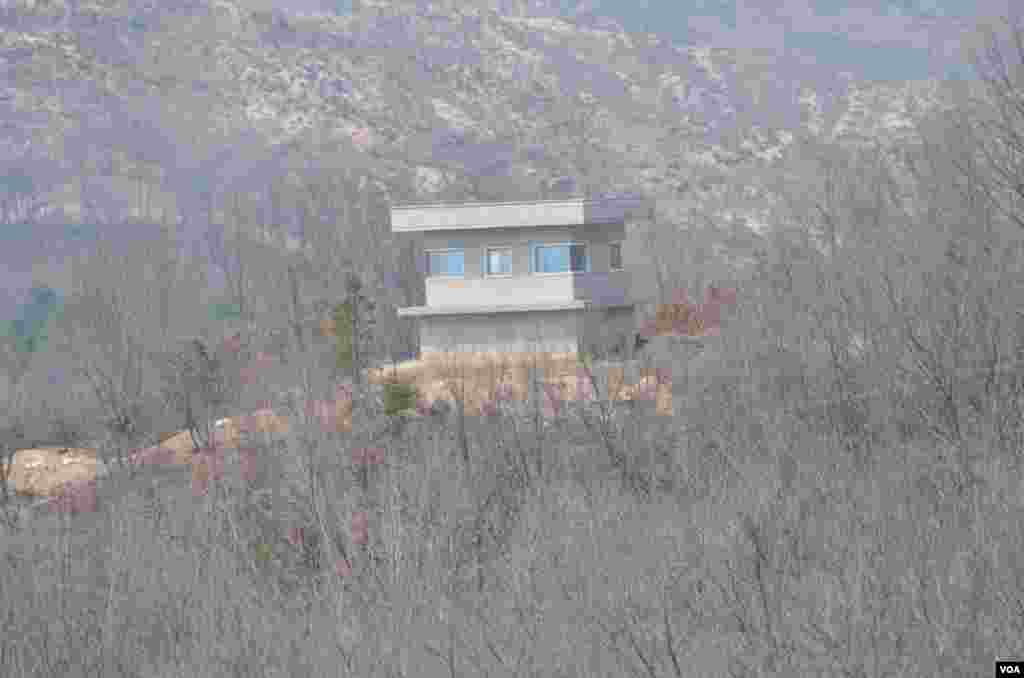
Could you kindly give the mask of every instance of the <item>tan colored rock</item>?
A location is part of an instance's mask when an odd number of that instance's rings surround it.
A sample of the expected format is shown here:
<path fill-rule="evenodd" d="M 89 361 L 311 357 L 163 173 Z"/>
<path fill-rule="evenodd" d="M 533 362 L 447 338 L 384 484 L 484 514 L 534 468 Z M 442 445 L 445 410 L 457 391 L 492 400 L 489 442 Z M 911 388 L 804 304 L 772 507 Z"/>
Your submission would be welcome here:
<path fill-rule="evenodd" d="M 285 435 L 289 433 L 290 429 L 290 423 L 286 417 L 279 416 L 271 410 L 267 409 L 262 409 L 252 413 L 245 418 L 245 421 L 235 420 L 237 425 L 241 426 L 251 433 L 257 432 L 280 435 Z"/>
<path fill-rule="evenodd" d="M 157 438 L 159 443 L 163 443 L 165 441 L 175 436 L 179 435 L 180 432 L 172 432 L 168 433 L 163 433 L 159 434 Z"/>
<path fill-rule="evenodd" d="M 426 353 L 419 361 L 408 361 L 395 366 L 369 370 L 369 381 L 377 385 L 393 381 L 417 385 L 420 397 L 430 402 L 439 399 L 465 398 L 467 415 L 479 414 L 482 403 L 491 398 L 498 384 L 511 384 L 513 400 L 526 400 L 530 390 L 529 372 L 533 364 L 540 368 L 545 382 L 557 384 L 565 400 L 576 400 L 578 387 L 577 370 L 580 365 L 576 354 L 495 353 L 460 354 Z M 654 370 L 644 368 L 641 372 L 641 384 L 626 384 L 624 367 L 609 367 L 608 372 L 608 389 L 612 400 L 631 400 L 636 398 L 641 385 L 657 383 Z M 656 387 L 656 412 L 667 416 L 672 412 L 671 385 L 661 384 Z"/>
<path fill-rule="evenodd" d="M 228 418 L 220 421 L 213 431 L 213 438 L 216 445 L 224 447 L 237 448 L 240 442 L 240 431 L 238 418 Z"/>
<path fill-rule="evenodd" d="M 68 448 L 55 447 L 19 450 L 15 454 L 9 469 L 9 483 L 16 493 L 39 496 L 54 496 L 59 495 L 66 481 L 88 481 L 96 478 L 98 464 L 95 450 L 84 448 Z"/>
<path fill-rule="evenodd" d="M 53 447 L 20 450 L 15 453 L 8 475 L 10 485 L 16 493 L 40 496 L 57 496 L 67 481 L 87 481 L 96 479 L 99 465 L 96 450 L 87 448 L 67 448 Z M 277 415 L 270 410 L 259 410 L 247 416 L 223 419 L 214 429 L 214 442 L 218 447 L 239 448 L 242 426 L 248 426 L 250 431 L 281 435 L 289 433 L 290 427 L 288 419 Z M 158 445 L 136 451 L 139 463 L 154 463 L 196 467 L 207 463 L 194 455 L 195 444 L 189 430 L 158 435 Z M 352 427 L 352 406 L 350 401 L 338 400 L 335 404 L 335 417 L 331 423 L 340 431 L 350 431 Z M 157 448 L 169 449 L 173 455 L 158 454 Z"/>
<path fill-rule="evenodd" d="M 195 446 L 191 433 L 188 431 L 182 431 L 167 438 L 161 442 L 159 446 L 173 450 L 175 453 L 175 459 L 176 463 L 186 464 L 190 463 L 190 459 Z"/>

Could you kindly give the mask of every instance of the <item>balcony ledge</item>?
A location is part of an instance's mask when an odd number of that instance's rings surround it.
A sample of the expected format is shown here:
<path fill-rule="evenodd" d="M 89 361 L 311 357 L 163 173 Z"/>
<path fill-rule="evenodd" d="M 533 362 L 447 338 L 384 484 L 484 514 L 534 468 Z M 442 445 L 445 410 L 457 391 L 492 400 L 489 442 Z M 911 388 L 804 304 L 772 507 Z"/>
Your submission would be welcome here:
<path fill-rule="evenodd" d="M 575 301 L 563 303 L 510 304 L 504 305 L 470 305 L 458 306 L 454 305 L 429 307 L 423 306 L 398 308 L 398 317 L 416 317 L 450 315 L 470 315 L 543 311 L 560 311 L 585 310 L 595 305 L 585 301 Z M 619 307 L 632 307 L 634 303 L 618 303 L 614 304 L 601 304 L 600 308 Z"/>

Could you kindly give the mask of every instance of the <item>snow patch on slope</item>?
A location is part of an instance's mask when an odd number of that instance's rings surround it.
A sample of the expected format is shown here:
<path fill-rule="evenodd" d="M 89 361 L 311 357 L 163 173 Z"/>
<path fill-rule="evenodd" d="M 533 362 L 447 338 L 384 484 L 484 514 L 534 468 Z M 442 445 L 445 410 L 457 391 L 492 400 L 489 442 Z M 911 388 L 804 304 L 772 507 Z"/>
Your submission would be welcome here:
<path fill-rule="evenodd" d="M 510 23 L 519 24 L 530 28 L 564 34 L 569 34 L 575 31 L 574 26 L 562 20 L 554 18 L 538 17 L 528 17 L 524 18 L 514 17 L 508 17 L 504 19 Z"/>
<path fill-rule="evenodd" d="M 421 166 L 415 168 L 415 180 L 417 192 L 421 194 L 430 194 L 438 192 L 442 187 L 444 179 L 443 173 L 438 169 Z"/>
<path fill-rule="evenodd" d="M 469 129 L 475 125 L 474 120 L 467 115 L 462 111 L 444 100 L 437 98 L 432 98 L 431 103 L 436 114 L 447 122 L 456 129 L 461 130 Z"/>

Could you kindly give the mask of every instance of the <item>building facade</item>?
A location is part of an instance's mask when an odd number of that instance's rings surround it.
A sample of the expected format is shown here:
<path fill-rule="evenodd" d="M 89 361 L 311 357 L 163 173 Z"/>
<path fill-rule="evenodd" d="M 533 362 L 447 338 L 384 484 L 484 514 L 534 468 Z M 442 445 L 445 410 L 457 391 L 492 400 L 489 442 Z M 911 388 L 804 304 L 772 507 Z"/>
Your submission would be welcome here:
<path fill-rule="evenodd" d="M 426 305 L 399 309 L 399 315 L 419 319 L 421 355 L 439 352 L 537 352 L 566 353 L 592 349 L 586 343 L 599 338 L 606 343 L 631 340 L 636 326 L 629 274 L 623 262 L 629 221 L 649 215 L 649 205 L 639 198 L 555 200 L 531 202 L 433 204 L 394 206 L 391 211 L 392 232 L 423 234 Z"/>

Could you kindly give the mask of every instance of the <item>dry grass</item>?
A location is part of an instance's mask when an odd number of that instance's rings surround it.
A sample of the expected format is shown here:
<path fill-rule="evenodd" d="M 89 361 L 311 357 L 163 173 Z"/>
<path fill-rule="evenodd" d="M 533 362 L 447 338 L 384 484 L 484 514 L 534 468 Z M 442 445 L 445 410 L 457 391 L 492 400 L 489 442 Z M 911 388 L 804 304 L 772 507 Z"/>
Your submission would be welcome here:
<path fill-rule="evenodd" d="M 473 407 L 506 378 L 525 400 L 486 417 L 386 417 L 373 388 L 356 394 L 350 420 L 299 404 L 266 417 L 278 435 L 244 438 L 229 427 L 221 450 L 204 452 L 198 470 L 155 464 L 105 478 L 31 520 L 4 522 L 0 548 L 0 675 L 118 678 L 556 676 L 560 678 L 726 676 L 950 677 L 991 674 L 993 658 L 1024 656 L 1024 424 L 1024 239 L 1014 225 L 996 218 L 980 195 L 961 195 L 960 174 L 943 174 L 922 161 L 912 183 L 888 176 L 874 150 L 808 171 L 763 253 L 713 351 L 686 360 L 674 354 L 672 416 L 654 416 L 640 405 L 610 406 L 608 394 L 622 390 L 611 373 L 599 400 L 587 406 L 544 407 L 539 380 L 574 379 L 576 360 L 553 360 L 547 371 L 436 357 L 396 369 L 396 374 Z M 307 394 L 328 394 L 334 386 L 312 357 L 293 347 L 286 368 Z M 825 220 L 833 230 L 831 243 L 814 242 L 807 228 Z M 258 378 L 239 397 L 269 398 Z M 955 146 L 948 161 L 968 158 L 972 149 Z M 949 134 L 934 149 L 960 142 Z"/>
<path fill-rule="evenodd" d="M 289 676 L 350 675 L 494 675 L 511 672 L 569 676 L 726 675 L 742 666 L 747 675 L 815 675 L 822 672 L 863 671 L 863 675 L 963 675 L 989 667 L 992 655 L 1020 652 L 1020 573 L 1011 554 L 1024 551 L 1020 518 L 1022 473 L 1008 458 L 993 454 L 966 495 L 955 486 L 955 455 L 920 442 L 885 441 L 868 463 L 853 453 L 840 430 L 809 428 L 779 409 L 724 388 L 705 392 L 713 402 L 689 404 L 729 414 L 694 426 L 699 410 L 640 421 L 630 413 L 611 413 L 611 440 L 597 427 L 567 418 L 541 431 L 521 416 L 483 419 L 469 429 L 470 465 L 454 454 L 445 422 L 411 419 L 402 430 L 375 431 L 372 419 L 355 419 L 349 433 L 325 432 L 301 412 L 285 412 L 267 422 L 292 421 L 277 443 L 246 441 L 257 459 L 243 480 L 242 458 L 227 453 L 215 468 L 205 457 L 188 473 L 116 475 L 100 483 L 96 511 L 40 515 L 4 537 L 3 589 L 24 592 L 3 611 L 22 641 L 4 644 L 4 675 Z M 711 379 L 721 386 L 767 374 L 752 365 L 748 373 Z M 379 446 L 381 455 L 356 455 L 367 444 Z M 225 448 L 240 442 L 226 426 Z M 180 436 L 162 441 L 170 448 L 185 442 Z"/>
<path fill-rule="evenodd" d="M 574 397 L 576 358 L 562 357 L 533 373 L 520 363 L 453 357 L 400 366 L 394 374 L 417 383 L 512 384 L 525 406 L 466 423 L 464 458 L 453 419 L 397 417 L 387 428 L 372 396 L 338 428 L 325 427 L 315 406 L 261 411 L 253 420 L 229 419 L 220 430 L 219 452 L 192 456 L 188 433 L 165 437 L 160 444 L 175 460 L 100 479 L 93 496 L 77 495 L 9 528 L 0 542 L 0 587 L 22 594 L 3 598 L 3 675 L 203 676 L 438 675 L 680 676 L 773 675 L 972 675 L 990 669 L 991 657 L 1022 652 L 1022 580 L 1015 554 L 1023 551 L 1021 449 L 994 428 L 963 427 L 963 444 L 972 451 L 969 483 L 958 447 L 914 427 L 901 390 L 881 388 L 867 362 L 844 376 L 845 399 L 838 400 L 829 364 L 808 371 L 800 388 L 743 323 L 763 317 L 764 298 L 753 295 L 745 311 L 710 357 L 677 371 L 690 391 L 669 417 L 595 405 L 580 415 L 541 418 L 533 379 L 565 382 L 564 395 Z M 1005 372 L 989 407 L 1011 417 L 1009 393 L 1024 383 L 1020 370 Z M 600 373 L 604 394 L 621 392 L 628 376 L 616 367 Z M 878 419 L 855 403 L 882 400 L 890 415 Z M 306 393 L 330 391 L 307 374 Z M 811 406 L 819 396 L 833 403 L 822 410 Z M 926 408 L 930 392 L 921 389 L 917 405 Z"/>
<path fill-rule="evenodd" d="M 373 390 L 357 399 L 347 426 L 302 403 L 261 413 L 250 438 L 234 420 L 221 429 L 220 450 L 189 457 L 190 467 L 155 463 L 112 475 L 30 519 L 4 526 L 0 557 L 0 603 L 0 672 L 5 676 L 411 676 L 498 675 L 606 676 L 855 675 L 962 676 L 991 671 L 992 657 L 1024 654 L 1023 538 L 1024 370 L 1011 361 L 980 387 L 961 366 L 984 365 L 982 344 L 965 335 L 960 357 L 919 361 L 916 373 L 897 370 L 913 345 L 889 340 L 882 321 L 862 327 L 872 340 L 860 354 L 822 360 L 812 340 L 824 335 L 839 356 L 842 338 L 802 324 L 792 294 L 779 303 L 770 280 L 752 288 L 713 352 L 673 366 L 679 400 L 669 417 L 599 401 L 545 415 L 534 381 L 566 379 L 564 395 L 574 396 L 576 359 L 552 360 L 548 372 L 455 357 L 399 367 L 401 378 L 492 387 L 508 379 L 523 398 L 522 407 L 472 419 L 384 417 Z M 996 338 L 1006 356 L 1023 349 L 1009 289 L 990 297 L 984 312 L 1005 319 Z M 306 393 L 329 393 L 328 379 L 295 360 Z M 944 328 L 957 307 L 932 301 L 930 328 Z M 165 438 L 161 445 L 175 455 L 192 447 L 188 435 Z M 621 391 L 617 370 L 607 370 L 601 393 Z M 952 403 L 939 385 L 957 379 Z"/>

